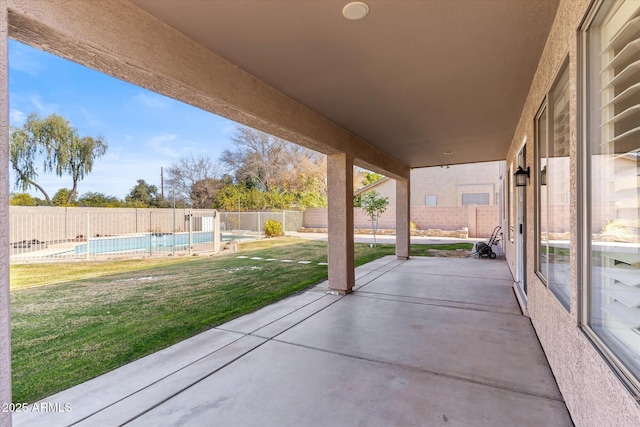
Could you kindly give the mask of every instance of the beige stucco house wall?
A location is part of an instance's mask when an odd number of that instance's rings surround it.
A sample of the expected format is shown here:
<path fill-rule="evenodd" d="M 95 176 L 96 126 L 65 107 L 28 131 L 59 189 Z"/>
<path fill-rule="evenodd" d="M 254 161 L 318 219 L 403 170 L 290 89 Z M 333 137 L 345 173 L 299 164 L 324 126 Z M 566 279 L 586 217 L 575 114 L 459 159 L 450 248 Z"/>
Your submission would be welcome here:
<path fill-rule="evenodd" d="M 588 0 L 571 0 L 561 2 L 507 156 L 507 169 L 511 175 L 520 162 L 531 168 L 531 177 L 524 191 L 513 188 L 513 180 L 505 175 L 505 196 L 512 198 L 505 205 L 505 217 L 509 218 L 512 232 L 505 240 L 505 250 L 508 262 L 515 279 L 525 283 L 526 295 L 519 284 L 515 286 L 524 309 L 530 316 L 575 424 L 581 426 L 640 426 L 640 407 L 636 398 L 598 348 L 594 340 L 585 333 L 585 320 L 587 288 L 587 279 L 581 270 L 582 264 L 590 256 L 582 250 L 582 221 L 586 221 L 584 203 L 580 195 L 583 188 L 589 189 L 589 183 L 585 182 L 583 174 L 584 162 L 581 157 L 584 142 L 582 128 L 583 120 L 579 108 L 582 92 L 579 75 L 581 71 L 580 28 L 595 2 Z M 558 204 L 565 212 L 570 234 L 567 245 L 573 254 L 570 261 L 570 306 L 567 311 L 536 273 L 535 209 L 536 203 L 535 121 L 538 111 L 568 57 L 570 110 L 569 155 L 566 164 L 570 181 L 568 199 Z M 523 231 L 523 247 L 518 246 L 517 204 L 519 191 L 523 191 L 526 215 Z M 524 162 L 518 157 L 522 149 L 525 156 Z M 520 270 L 519 259 L 524 264 Z"/>
<path fill-rule="evenodd" d="M 499 198 L 500 180 L 504 167 L 504 161 L 495 161 L 487 162 L 424 168 L 415 168 L 411 170 L 411 195 L 410 200 L 411 206 L 427 206 L 427 197 L 431 196 L 431 202 L 435 200 L 436 206 L 463 206 L 463 198 L 472 195 L 478 195 L 482 199 L 486 198 L 488 205 L 499 205 Z M 395 185 L 392 179 L 383 179 L 356 190 L 355 194 L 359 194 L 374 190 L 383 196 L 388 197 L 391 205 L 395 204 Z M 475 199 L 473 204 L 482 204 Z"/>

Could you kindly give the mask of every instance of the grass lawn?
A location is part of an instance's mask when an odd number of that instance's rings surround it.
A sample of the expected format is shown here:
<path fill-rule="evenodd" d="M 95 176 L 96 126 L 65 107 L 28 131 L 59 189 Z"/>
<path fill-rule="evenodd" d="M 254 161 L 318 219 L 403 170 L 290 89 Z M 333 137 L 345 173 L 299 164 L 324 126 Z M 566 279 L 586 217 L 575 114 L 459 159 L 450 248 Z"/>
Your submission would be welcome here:
<path fill-rule="evenodd" d="M 187 338 L 318 283 L 327 278 L 327 267 L 317 263 L 327 261 L 326 242 L 309 241 L 293 238 L 284 238 L 260 241 L 241 245 L 241 253 L 216 257 L 194 257 L 102 262 L 28 265 L 11 266 L 13 393 L 14 402 L 31 402 L 80 383 Z M 355 244 L 356 265 L 360 265 L 385 255 L 393 255 L 394 245 L 380 245 L 374 249 L 365 244 Z M 412 245 L 413 255 L 429 255 L 429 249 L 472 249 L 470 243 L 449 248 L 438 245 Z M 236 258 L 240 256 L 313 261 L 309 264 L 271 262 Z"/>

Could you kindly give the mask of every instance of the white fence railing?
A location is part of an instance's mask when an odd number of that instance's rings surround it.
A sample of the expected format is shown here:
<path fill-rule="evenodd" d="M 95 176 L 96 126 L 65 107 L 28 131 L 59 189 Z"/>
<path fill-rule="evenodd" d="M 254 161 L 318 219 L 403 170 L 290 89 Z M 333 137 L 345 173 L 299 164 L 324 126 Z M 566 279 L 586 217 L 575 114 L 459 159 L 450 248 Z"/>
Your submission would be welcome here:
<path fill-rule="evenodd" d="M 264 232 L 264 225 L 267 220 L 271 219 L 281 223 L 284 231 L 296 231 L 302 227 L 303 217 L 303 211 L 240 212 L 228 212 L 220 212 L 220 221 L 222 231 L 231 231 L 248 232 L 257 236 L 263 236 Z"/>
<path fill-rule="evenodd" d="M 285 211 L 275 212 L 219 212 L 214 210 L 163 209 L 73 208 L 23 207 L 12 206 L 10 210 L 10 248 L 11 262 L 22 262 L 69 259 L 93 259 L 101 257 L 151 256 L 156 255 L 180 255 L 219 251 L 221 242 L 240 239 L 254 239 L 263 237 L 265 220 L 274 219 L 284 224 L 284 230 L 297 230 L 302 224 L 302 212 Z"/>

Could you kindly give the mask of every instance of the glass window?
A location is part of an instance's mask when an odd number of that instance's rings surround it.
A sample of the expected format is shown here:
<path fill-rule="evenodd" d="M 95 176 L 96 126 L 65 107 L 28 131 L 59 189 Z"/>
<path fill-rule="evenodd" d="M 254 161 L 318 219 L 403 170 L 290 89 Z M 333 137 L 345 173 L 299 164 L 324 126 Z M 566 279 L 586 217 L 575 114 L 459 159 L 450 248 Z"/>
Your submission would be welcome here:
<path fill-rule="evenodd" d="M 490 197 L 489 193 L 462 193 L 462 205 L 489 205 L 489 201 Z"/>
<path fill-rule="evenodd" d="M 591 253 L 588 267 L 590 272 L 588 324 L 613 356 L 609 356 L 623 374 L 638 387 L 640 375 L 640 242 L 639 238 L 640 190 L 640 2 L 636 1 L 603 2 L 586 34 L 587 141 L 589 178 L 588 249 Z"/>
<path fill-rule="evenodd" d="M 569 202 L 570 180 L 569 147 L 569 114 L 570 110 L 569 99 L 569 80 L 568 63 L 565 64 L 547 97 L 546 103 L 536 121 L 537 195 L 537 241 L 539 242 L 537 250 L 537 267 L 539 275 L 566 309 L 570 309 L 570 265 L 571 255 L 569 242 L 570 232 L 570 206 Z"/>

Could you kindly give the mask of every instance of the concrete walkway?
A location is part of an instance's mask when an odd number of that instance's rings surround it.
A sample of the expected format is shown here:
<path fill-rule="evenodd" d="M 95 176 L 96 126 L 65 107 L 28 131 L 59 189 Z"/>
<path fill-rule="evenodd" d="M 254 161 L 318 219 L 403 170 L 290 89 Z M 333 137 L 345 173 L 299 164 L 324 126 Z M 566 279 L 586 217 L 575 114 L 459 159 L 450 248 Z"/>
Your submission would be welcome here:
<path fill-rule="evenodd" d="M 211 330 L 40 402 L 60 411 L 15 413 L 14 426 L 118 426 L 298 426 L 571 426 L 572 423 L 529 319 L 521 315 L 512 290 L 512 279 L 504 261 L 483 259 L 413 258 L 405 262 L 388 256 L 356 269 L 357 291 L 347 296 L 328 295 L 326 283 Z M 71 405 L 69 413 L 61 409 L 66 403 Z"/>

